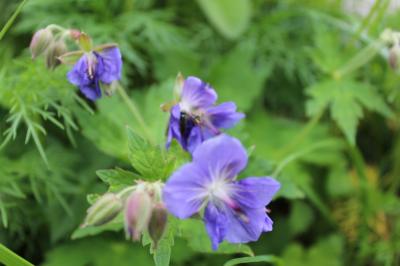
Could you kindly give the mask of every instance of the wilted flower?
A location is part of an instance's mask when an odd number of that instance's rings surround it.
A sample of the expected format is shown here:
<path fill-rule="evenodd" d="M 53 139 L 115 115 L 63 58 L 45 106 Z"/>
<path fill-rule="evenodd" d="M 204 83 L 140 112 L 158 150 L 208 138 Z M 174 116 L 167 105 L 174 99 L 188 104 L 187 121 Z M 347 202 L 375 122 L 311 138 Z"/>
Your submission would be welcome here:
<path fill-rule="evenodd" d="M 182 219 L 188 218 L 205 207 L 204 220 L 208 234 L 212 242 L 212 246 L 215 251 L 223 240 L 233 243 L 244 243 L 257 240 L 262 232 L 271 231 L 273 222 L 266 213 L 265 207 L 271 200 L 273 196 L 280 188 L 280 184 L 275 180 L 269 177 L 251 177 L 236 181 L 236 176 L 247 164 L 247 152 L 237 139 L 224 135 L 219 136 L 208 140 L 197 147 L 193 154 L 193 162 L 186 164 L 176 171 L 166 183 L 163 192 L 163 200 L 169 212 Z"/>
<path fill-rule="evenodd" d="M 158 242 L 162 237 L 166 228 L 168 214 L 166 209 L 163 203 L 156 203 L 152 210 L 151 218 L 149 222 L 148 229 L 149 234 L 156 246 Z"/>
<path fill-rule="evenodd" d="M 74 66 L 72 70 L 68 74 L 68 80 L 73 84 L 79 87 L 82 93 L 90 100 L 95 100 L 102 96 L 100 84 L 104 84 L 109 85 L 113 82 L 121 79 L 122 61 L 121 54 L 119 48 L 115 46 L 105 48 L 100 51 L 93 51 L 85 53 Z"/>
<path fill-rule="evenodd" d="M 90 225 L 97 226 L 107 223 L 115 218 L 122 209 L 123 205 L 121 199 L 116 195 L 112 193 L 106 193 L 97 200 L 87 211 L 87 215 L 84 222 L 82 226 L 86 226 Z"/>
<path fill-rule="evenodd" d="M 217 95 L 214 89 L 198 78 L 194 77 L 188 77 L 182 84 L 181 92 L 179 102 L 171 108 L 171 112 L 168 130 L 167 148 L 169 146 L 173 138 L 177 139 L 184 149 L 193 152 L 196 147 L 205 140 L 221 133 L 220 128 L 229 128 L 235 125 L 238 121 L 244 117 L 244 114 L 236 112 L 236 105 L 232 102 L 226 102 L 216 106 Z"/>

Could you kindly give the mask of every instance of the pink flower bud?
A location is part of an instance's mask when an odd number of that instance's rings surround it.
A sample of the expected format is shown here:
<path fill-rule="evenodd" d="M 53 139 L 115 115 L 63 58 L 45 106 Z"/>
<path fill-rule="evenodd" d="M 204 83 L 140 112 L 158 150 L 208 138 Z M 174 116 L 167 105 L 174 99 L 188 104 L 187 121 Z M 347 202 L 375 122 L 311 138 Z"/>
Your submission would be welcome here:
<path fill-rule="evenodd" d="M 45 52 L 48 47 L 49 47 L 53 40 L 53 35 L 50 29 L 44 28 L 46 29 L 41 29 L 34 34 L 31 41 L 30 45 L 30 49 L 31 53 L 33 59 Z"/>
<path fill-rule="evenodd" d="M 90 225 L 97 226 L 105 224 L 109 222 L 115 218 L 121 210 L 122 210 L 123 206 L 122 202 L 119 197 L 112 193 L 107 193 L 100 197 L 87 211 L 87 215 L 84 222 L 82 226 L 86 226 Z"/>
<path fill-rule="evenodd" d="M 70 37 L 74 40 L 79 40 L 79 39 L 81 32 L 79 30 L 75 29 L 70 29 L 69 31 Z"/>
<path fill-rule="evenodd" d="M 148 227 L 149 222 L 151 215 L 153 202 L 148 193 L 144 191 L 140 190 L 140 191 L 136 190 L 129 196 L 126 202 L 125 211 L 125 229 L 127 237 L 135 240 L 139 240 L 142 232 Z"/>
<path fill-rule="evenodd" d="M 151 218 L 148 227 L 148 231 L 150 236 L 153 241 L 154 245 L 157 246 L 157 244 L 162 237 L 166 228 L 168 215 L 167 211 L 163 203 L 157 203 L 154 207 L 152 211 Z"/>

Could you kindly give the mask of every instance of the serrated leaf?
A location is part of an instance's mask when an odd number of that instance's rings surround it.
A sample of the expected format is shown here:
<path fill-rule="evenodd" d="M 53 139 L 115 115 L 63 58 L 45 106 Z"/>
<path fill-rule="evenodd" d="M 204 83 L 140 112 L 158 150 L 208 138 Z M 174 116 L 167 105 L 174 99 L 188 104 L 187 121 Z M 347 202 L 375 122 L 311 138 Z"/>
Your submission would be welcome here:
<path fill-rule="evenodd" d="M 168 163 L 167 157 L 164 150 L 157 146 L 154 146 L 130 129 L 128 129 L 129 149 L 129 158 L 134 169 L 138 171 L 143 178 L 147 180 L 163 180 L 167 178 L 169 174 Z"/>
<path fill-rule="evenodd" d="M 233 1 L 229 0 L 198 0 L 198 2 L 203 11 L 211 22 L 219 32 L 227 38 L 234 39 L 240 36 L 246 29 L 249 23 L 251 16 L 252 10 L 251 1 L 245 0 L 237 0 Z"/>
<path fill-rule="evenodd" d="M 109 185 L 109 191 L 113 192 L 118 191 L 128 186 L 130 186 L 134 185 L 134 180 L 140 179 L 140 176 L 136 174 L 129 171 L 124 170 L 120 168 L 115 168 L 117 169 L 101 170 L 96 171 L 96 173 L 100 178 L 101 180 Z"/>
<path fill-rule="evenodd" d="M 332 117 L 338 125 L 345 135 L 350 144 L 354 145 L 355 143 L 356 130 L 358 125 L 359 120 L 363 117 L 363 107 L 372 111 L 376 111 L 386 117 L 390 117 L 393 113 L 381 97 L 371 85 L 350 80 L 327 80 L 314 85 L 307 89 L 307 93 L 311 98 L 307 103 L 307 113 L 310 117 L 316 115 L 324 109 L 329 108 Z"/>

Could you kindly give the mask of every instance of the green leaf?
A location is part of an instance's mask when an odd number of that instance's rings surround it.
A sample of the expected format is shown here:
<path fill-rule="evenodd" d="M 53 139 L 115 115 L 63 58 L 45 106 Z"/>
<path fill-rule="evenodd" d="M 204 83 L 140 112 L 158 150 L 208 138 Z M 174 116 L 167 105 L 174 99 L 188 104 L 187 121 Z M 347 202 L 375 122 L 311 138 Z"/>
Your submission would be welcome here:
<path fill-rule="evenodd" d="M 283 261 L 279 258 L 275 256 L 271 255 L 259 255 L 261 256 L 247 257 L 232 259 L 228 261 L 223 265 L 226 266 L 232 266 L 242 264 L 252 263 L 259 262 L 265 262 L 270 263 L 276 265 L 283 265 Z"/>
<path fill-rule="evenodd" d="M 211 22 L 220 33 L 225 37 L 231 39 L 235 39 L 241 35 L 245 31 L 249 24 L 251 17 L 252 10 L 251 1 L 245 0 L 237 0 L 233 1 L 229 0 L 198 0 L 198 2 L 203 11 Z"/>
<path fill-rule="evenodd" d="M 114 169 L 106 170 L 99 170 L 95 172 L 99 176 L 101 180 L 109 185 L 109 191 L 113 192 L 118 191 L 128 186 L 130 186 L 134 185 L 134 180 L 141 178 L 137 174 L 118 168 Z"/>
<path fill-rule="evenodd" d="M 382 98 L 373 87 L 367 84 L 349 80 L 328 80 L 315 84 L 307 89 L 307 93 L 311 98 L 307 103 L 307 114 L 310 116 L 316 115 L 325 108 L 329 108 L 331 115 L 345 135 L 350 144 L 354 145 L 355 143 L 356 130 L 358 125 L 359 120 L 363 117 L 363 107 L 372 111 L 376 111 L 386 117 L 392 116 L 392 112 Z"/>
<path fill-rule="evenodd" d="M 302 201 L 294 201 L 291 210 L 289 218 L 289 223 L 291 232 L 295 235 L 305 232 L 309 227 L 315 219 L 314 214 L 312 208 Z"/>
<path fill-rule="evenodd" d="M 225 242 L 221 243 L 217 251 L 213 251 L 211 247 L 211 242 L 206 232 L 205 227 L 202 221 L 193 219 L 188 219 L 184 220 L 178 220 L 178 231 L 181 235 L 181 236 L 187 240 L 189 247 L 198 252 L 208 253 L 233 254 L 240 253 L 252 256 L 254 255 L 253 252 L 249 246 L 244 244 L 232 244 Z"/>
<path fill-rule="evenodd" d="M 134 169 L 138 171 L 143 178 L 147 180 L 164 180 L 169 176 L 170 170 L 168 166 L 169 162 L 164 149 L 163 151 L 160 147 L 152 145 L 137 134 L 132 130 L 128 128 L 129 150 L 129 158 Z"/>

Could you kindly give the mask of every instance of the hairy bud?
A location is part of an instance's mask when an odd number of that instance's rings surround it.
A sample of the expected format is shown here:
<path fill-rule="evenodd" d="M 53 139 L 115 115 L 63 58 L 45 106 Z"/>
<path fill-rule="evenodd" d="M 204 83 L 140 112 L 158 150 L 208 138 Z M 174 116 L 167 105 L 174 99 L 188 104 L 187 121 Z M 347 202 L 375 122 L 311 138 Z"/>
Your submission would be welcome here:
<path fill-rule="evenodd" d="M 150 236 L 153 241 L 153 242 L 156 247 L 158 242 L 162 237 L 166 228 L 168 215 L 165 207 L 163 203 L 157 203 L 154 207 L 152 211 L 151 218 L 148 227 L 148 231 Z"/>
<path fill-rule="evenodd" d="M 97 226 L 105 224 L 109 222 L 115 218 L 122 209 L 123 205 L 119 197 L 112 193 L 107 193 L 100 197 L 87 211 L 87 215 L 84 222 L 82 226 L 86 226 L 90 225 Z"/>
<path fill-rule="evenodd" d="M 61 62 L 59 59 L 60 56 L 67 52 L 67 48 L 64 42 L 60 40 L 59 41 L 53 42 L 48 48 L 46 54 L 46 64 L 47 68 L 52 69 L 56 68 L 57 66 L 61 64 Z"/>
<path fill-rule="evenodd" d="M 45 52 L 48 47 L 49 47 L 53 40 L 53 35 L 50 29 L 45 28 L 37 31 L 33 36 L 30 45 L 30 49 L 33 60 L 34 59 L 38 56 Z"/>
<path fill-rule="evenodd" d="M 147 192 L 140 190 L 136 190 L 129 196 L 126 202 L 125 211 L 125 229 L 127 237 L 135 240 L 139 240 L 142 232 L 148 227 L 149 221 L 151 216 L 152 208 L 153 203 L 151 198 Z"/>

